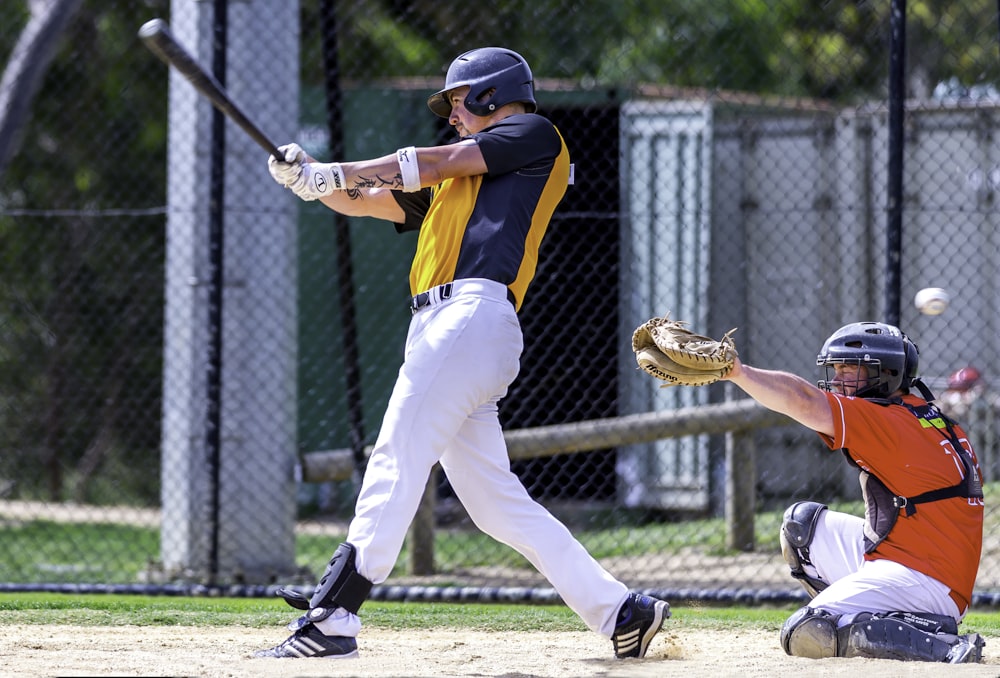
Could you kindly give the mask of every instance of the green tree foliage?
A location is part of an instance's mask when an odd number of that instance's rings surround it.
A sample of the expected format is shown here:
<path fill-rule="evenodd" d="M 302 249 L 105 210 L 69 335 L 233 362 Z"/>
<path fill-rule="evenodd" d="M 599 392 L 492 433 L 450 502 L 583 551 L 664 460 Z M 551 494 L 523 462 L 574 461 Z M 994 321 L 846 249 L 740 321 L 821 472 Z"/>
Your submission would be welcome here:
<path fill-rule="evenodd" d="M 20 147 L 0 183 L 0 338 L 0 426 L 6 437 L 0 478 L 16 478 L 19 496 L 102 501 L 120 501 L 117 481 L 129 475 L 133 499 L 156 500 L 162 307 L 163 213 L 165 200 L 166 78 L 164 71 L 144 72 L 136 68 L 142 55 L 135 28 L 156 12 L 166 12 L 166 1 L 140 4 L 87 2 L 69 26 L 35 99 Z M 16 21 L 0 32 L 0 54 L 8 54 L 28 16 L 23 3 L 13 3 Z"/>
<path fill-rule="evenodd" d="M 507 0 L 488 10 L 449 0 L 385 0 L 365 4 L 365 11 L 350 11 L 348 3 L 335 2 L 340 30 L 341 63 L 345 77 L 366 78 L 380 75 L 441 77 L 445 65 L 457 54 L 475 46 L 503 44 L 527 55 L 538 77 L 567 79 L 583 86 L 620 86 L 640 83 L 853 101 L 884 98 L 889 64 L 890 3 L 817 0 L 631 0 L 619 3 L 596 0 Z M 954 77 L 967 84 L 997 80 L 997 7 L 986 0 L 912 2 L 908 3 L 908 62 L 914 78 L 934 84 Z M 319 0 L 304 0 L 303 53 L 307 76 L 320 53 Z"/>

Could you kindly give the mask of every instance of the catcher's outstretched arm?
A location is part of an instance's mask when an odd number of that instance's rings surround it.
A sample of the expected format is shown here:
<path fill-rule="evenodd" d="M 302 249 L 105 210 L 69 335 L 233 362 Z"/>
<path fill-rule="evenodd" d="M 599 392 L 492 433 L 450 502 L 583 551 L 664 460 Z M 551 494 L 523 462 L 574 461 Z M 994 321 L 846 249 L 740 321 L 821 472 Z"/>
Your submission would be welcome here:
<path fill-rule="evenodd" d="M 785 414 L 805 426 L 819 433 L 832 437 L 834 433 L 833 415 L 826 394 L 815 385 L 796 375 L 786 372 L 759 369 L 743 364 L 737 357 L 731 372 L 725 378 L 732 382 L 757 401 L 769 409 Z"/>

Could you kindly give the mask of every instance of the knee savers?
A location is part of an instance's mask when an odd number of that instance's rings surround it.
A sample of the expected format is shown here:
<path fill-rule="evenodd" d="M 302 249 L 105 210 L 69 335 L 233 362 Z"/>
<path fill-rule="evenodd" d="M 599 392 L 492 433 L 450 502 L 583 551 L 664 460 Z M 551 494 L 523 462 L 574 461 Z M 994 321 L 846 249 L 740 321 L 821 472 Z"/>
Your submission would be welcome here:
<path fill-rule="evenodd" d="M 958 637 L 956 621 L 951 617 L 900 612 L 877 614 L 862 613 L 853 617 L 850 623 L 840 626 L 841 615 L 833 615 L 826 611 L 803 607 L 785 621 L 780 636 L 782 646 L 788 655 L 812 658 L 841 657 L 859 657 L 956 663 L 976 662 L 980 660 L 983 643 L 977 633 Z"/>
<path fill-rule="evenodd" d="M 315 622 L 327 618 L 340 606 L 355 615 L 369 594 L 373 585 L 371 581 L 360 575 L 356 569 L 356 551 L 354 546 L 346 542 L 339 545 L 330 561 L 311 598 L 307 601 L 303 595 L 291 589 L 280 589 L 277 593 L 291 606 L 301 610 L 308 610 L 307 615 L 309 621 Z"/>
<path fill-rule="evenodd" d="M 841 615 L 833 615 L 826 611 L 804 607 L 798 610 L 784 622 L 780 634 L 781 644 L 787 655 L 819 659 L 838 656 L 838 621 Z"/>
<path fill-rule="evenodd" d="M 812 565 L 810 558 L 810 546 L 815 535 L 816 526 L 822 513 L 827 510 L 827 506 L 818 502 L 802 501 L 792 505 L 785 511 L 780 532 L 780 540 L 783 556 L 791 569 L 791 575 L 799 581 L 812 598 L 827 587 L 828 583 L 809 575 L 802 566 L 806 564 Z"/>

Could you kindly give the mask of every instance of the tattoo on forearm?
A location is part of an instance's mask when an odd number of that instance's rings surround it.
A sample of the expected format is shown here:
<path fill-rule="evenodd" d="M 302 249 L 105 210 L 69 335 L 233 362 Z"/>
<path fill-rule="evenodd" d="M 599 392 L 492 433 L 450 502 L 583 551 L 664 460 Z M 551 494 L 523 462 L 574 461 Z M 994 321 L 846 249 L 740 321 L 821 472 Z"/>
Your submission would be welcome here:
<path fill-rule="evenodd" d="M 346 189 L 346 193 L 351 200 L 360 200 L 365 198 L 364 189 L 377 188 L 389 188 L 395 190 L 399 190 L 403 188 L 402 175 L 398 173 L 388 179 L 378 175 L 371 177 L 363 176 L 359 176 L 355 183 L 355 187 Z"/>
<path fill-rule="evenodd" d="M 379 175 L 371 177 L 363 176 L 359 176 L 355 184 L 355 189 L 370 188 L 388 188 L 396 190 L 403 188 L 402 176 L 401 173 L 397 173 L 388 179 Z"/>

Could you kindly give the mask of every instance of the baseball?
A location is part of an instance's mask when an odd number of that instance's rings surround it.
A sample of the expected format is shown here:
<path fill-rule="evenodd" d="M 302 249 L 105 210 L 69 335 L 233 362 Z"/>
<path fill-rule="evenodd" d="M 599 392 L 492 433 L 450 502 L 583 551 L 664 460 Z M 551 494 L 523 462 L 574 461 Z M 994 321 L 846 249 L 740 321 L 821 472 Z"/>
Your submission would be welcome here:
<path fill-rule="evenodd" d="M 943 288 L 925 288 L 918 291 L 914 298 L 914 303 L 916 307 L 922 314 L 929 315 L 938 315 L 945 311 L 949 303 L 950 299 L 949 295 Z"/>

